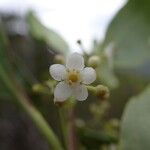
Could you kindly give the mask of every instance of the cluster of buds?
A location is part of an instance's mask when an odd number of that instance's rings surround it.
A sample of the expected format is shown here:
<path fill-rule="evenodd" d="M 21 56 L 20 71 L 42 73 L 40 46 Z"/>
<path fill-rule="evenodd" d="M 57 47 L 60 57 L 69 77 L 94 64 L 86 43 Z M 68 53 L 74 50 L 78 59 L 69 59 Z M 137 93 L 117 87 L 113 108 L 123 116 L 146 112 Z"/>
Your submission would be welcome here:
<path fill-rule="evenodd" d="M 56 55 L 55 60 L 55 61 L 61 63 L 59 64 L 54 64 L 50 66 L 49 71 L 53 79 L 54 79 L 59 82 L 54 90 L 54 99 L 55 103 L 61 103 L 68 99 L 68 98 L 72 96 L 76 99 L 80 101 L 83 101 L 87 99 L 88 95 L 88 87 L 90 87 L 89 84 L 90 84 L 96 80 L 96 73 L 95 68 L 97 68 L 100 63 L 100 60 L 98 56 L 91 56 L 88 61 L 88 63 L 89 67 L 85 67 L 84 60 L 83 56 L 77 53 L 72 53 L 74 54 L 69 55 L 66 60 L 65 65 L 61 65 L 64 64 L 64 57 L 61 55 Z M 91 86 L 94 89 L 97 96 L 98 97 L 102 99 L 107 99 L 109 96 L 109 91 L 107 87 L 102 85 L 99 85 L 95 87 Z"/>

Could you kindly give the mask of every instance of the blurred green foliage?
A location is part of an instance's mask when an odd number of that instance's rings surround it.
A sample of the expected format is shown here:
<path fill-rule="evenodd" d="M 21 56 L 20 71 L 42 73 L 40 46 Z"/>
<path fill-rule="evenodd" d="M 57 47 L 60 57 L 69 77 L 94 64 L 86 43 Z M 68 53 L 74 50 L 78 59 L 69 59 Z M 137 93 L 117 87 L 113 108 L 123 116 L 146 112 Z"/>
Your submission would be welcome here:
<path fill-rule="evenodd" d="M 142 0 L 144 1 L 136 0 L 129 0 L 127 3 L 118 13 L 113 19 L 108 28 L 105 39 L 104 44 L 105 45 L 109 44 L 110 42 L 114 42 L 116 46 L 117 50 L 117 56 L 115 60 L 115 65 L 120 68 L 130 68 L 137 67 L 141 65 L 142 65 L 150 60 L 150 27 L 149 29 L 150 23 L 150 1 L 148 0 Z"/>
<path fill-rule="evenodd" d="M 125 108 L 122 119 L 121 134 L 120 149 L 123 150 L 146 150 L 150 148 L 150 142 L 149 144 L 150 134 L 149 130 L 150 124 L 150 86 L 149 86 L 140 94 L 130 99 Z"/>
<path fill-rule="evenodd" d="M 149 11 L 150 1 L 146 0 L 142 1 L 136 0 L 130 0 L 118 13 L 114 18 L 110 24 L 107 31 L 103 47 L 112 41 L 116 44 L 115 45 L 117 50 L 115 60 L 114 59 L 116 71 L 118 75 L 120 82 L 120 88 L 114 91 L 118 96 L 113 95 L 111 98 L 116 104 L 124 108 L 124 105 L 121 104 L 125 103 L 129 99 L 129 101 L 126 106 L 123 114 L 121 126 L 121 136 L 119 150 L 146 150 L 150 148 L 149 141 L 148 143 L 149 137 L 149 110 L 149 97 L 150 93 L 149 86 L 144 90 L 147 84 L 148 85 L 150 80 L 149 76 L 150 74 L 149 70 L 150 62 L 150 48 L 149 39 L 150 31 L 149 27 L 150 23 L 150 15 Z M 135 95 L 141 92 L 141 91 L 145 91 L 140 94 L 140 95 L 133 97 Z M 118 99 L 113 100 L 113 96 Z M 120 98 L 121 102 L 119 103 Z M 123 98 L 125 102 L 123 102 Z"/>

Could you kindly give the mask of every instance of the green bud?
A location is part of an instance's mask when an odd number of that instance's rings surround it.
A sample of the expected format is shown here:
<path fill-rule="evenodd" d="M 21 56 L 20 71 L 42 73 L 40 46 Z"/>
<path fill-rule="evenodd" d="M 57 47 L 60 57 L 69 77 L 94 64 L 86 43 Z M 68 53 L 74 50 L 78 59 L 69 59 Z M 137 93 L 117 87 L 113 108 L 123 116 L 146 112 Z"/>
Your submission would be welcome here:
<path fill-rule="evenodd" d="M 91 56 L 88 60 L 88 66 L 95 68 L 97 68 L 100 63 L 100 58 L 98 56 L 95 55 Z"/>
<path fill-rule="evenodd" d="M 55 63 L 62 64 L 66 63 L 65 62 L 65 59 L 63 55 L 59 54 L 55 55 L 54 59 Z"/>
<path fill-rule="evenodd" d="M 96 95 L 103 100 L 108 99 L 110 94 L 109 90 L 107 86 L 99 85 L 97 86 L 96 87 Z"/>
<path fill-rule="evenodd" d="M 44 84 L 34 84 L 32 87 L 33 92 L 45 94 L 47 95 L 48 93 L 48 95 L 52 94 L 52 93 L 48 87 L 43 85 Z"/>
<path fill-rule="evenodd" d="M 32 86 L 32 90 L 35 92 L 42 92 L 44 88 L 41 84 L 35 84 Z"/>

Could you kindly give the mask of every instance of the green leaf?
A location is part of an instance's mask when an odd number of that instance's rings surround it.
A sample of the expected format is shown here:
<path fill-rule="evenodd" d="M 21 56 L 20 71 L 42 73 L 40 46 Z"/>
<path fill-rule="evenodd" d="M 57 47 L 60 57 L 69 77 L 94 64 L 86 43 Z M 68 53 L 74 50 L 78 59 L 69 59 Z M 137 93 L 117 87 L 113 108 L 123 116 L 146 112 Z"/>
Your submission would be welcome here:
<path fill-rule="evenodd" d="M 106 33 L 106 37 L 104 43 L 104 47 L 108 44 L 113 41 L 115 43 L 118 50 L 117 55 L 115 62 L 116 67 L 122 68 L 124 67 L 125 68 L 129 67 L 130 68 L 137 67 L 147 62 L 150 58 L 150 1 L 148 0 L 142 0 L 144 1 L 136 0 L 130 0 L 118 13 L 114 18 L 110 24 Z"/>
<path fill-rule="evenodd" d="M 43 41 L 53 50 L 54 50 L 65 53 L 69 50 L 69 48 L 67 44 L 60 35 L 55 32 L 52 30 L 45 27 L 38 19 L 33 13 L 34 12 L 29 12 L 27 16 L 27 21 L 29 26 L 29 30 L 32 35 L 35 39 Z"/>
<path fill-rule="evenodd" d="M 149 150 L 150 148 L 150 107 L 150 86 L 148 86 L 144 92 L 137 96 L 132 98 L 131 99 L 128 103 L 125 109 L 122 120 L 121 132 L 121 136 L 120 149 L 123 150 Z"/>

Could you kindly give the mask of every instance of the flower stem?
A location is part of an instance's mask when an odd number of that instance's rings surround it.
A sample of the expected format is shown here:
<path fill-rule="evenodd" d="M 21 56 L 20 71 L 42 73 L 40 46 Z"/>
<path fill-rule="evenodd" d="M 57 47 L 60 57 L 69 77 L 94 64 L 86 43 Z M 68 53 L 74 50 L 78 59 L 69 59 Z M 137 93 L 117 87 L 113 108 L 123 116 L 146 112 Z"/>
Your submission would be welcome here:
<path fill-rule="evenodd" d="M 58 110 L 59 118 L 60 122 L 60 126 L 62 135 L 62 142 L 65 149 L 67 149 L 67 145 L 66 132 L 67 132 L 66 127 L 66 122 L 64 116 L 65 118 L 64 113 L 64 111 L 62 107 L 59 107 Z"/>
<path fill-rule="evenodd" d="M 69 110 L 69 120 L 68 135 L 68 150 L 77 150 L 78 149 L 77 146 L 77 137 L 76 133 L 75 120 L 75 108 L 74 110 L 75 106 L 75 103 Z"/>
<path fill-rule="evenodd" d="M 11 79 L 1 64 L 0 65 L 0 77 L 1 79 L 4 83 L 8 89 L 16 99 L 18 104 L 22 107 L 25 112 L 30 116 L 32 120 L 35 124 L 39 130 L 47 140 L 49 144 L 50 144 L 53 149 L 54 150 L 63 150 L 60 143 L 58 139 L 51 128 L 40 113 L 34 106 L 29 103 L 29 99 L 22 89 L 21 88 L 19 84 Z"/>
<path fill-rule="evenodd" d="M 96 87 L 92 86 L 88 86 L 90 85 L 86 86 L 90 92 L 93 92 L 91 93 L 96 94 Z"/>

